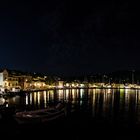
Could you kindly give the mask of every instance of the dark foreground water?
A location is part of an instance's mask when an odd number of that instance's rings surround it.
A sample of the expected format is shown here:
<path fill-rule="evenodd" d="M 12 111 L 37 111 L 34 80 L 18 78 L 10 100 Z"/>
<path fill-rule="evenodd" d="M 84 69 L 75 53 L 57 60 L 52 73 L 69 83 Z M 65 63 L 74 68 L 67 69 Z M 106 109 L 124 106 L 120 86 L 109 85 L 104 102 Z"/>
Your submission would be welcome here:
<path fill-rule="evenodd" d="M 52 91 L 36 92 L 29 94 L 25 96 L 18 96 L 6 99 L 0 98 L 0 104 L 2 105 L 6 103 L 7 108 L 5 112 L 4 116 L 0 121 L 0 132 L 2 137 L 7 138 L 22 139 L 20 138 L 29 139 L 35 139 L 33 138 L 42 139 L 70 139 L 74 140 L 83 139 L 129 139 L 139 139 L 140 127 L 140 90 L 119 89 L 121 90 L 105 89 L 72 89 L 70 90 L 60 90 Z M 24 126 L 18 125 L 10 113 L 14 110 L 18 111 L 25 110 L 34 110 L 42 108 L 46 108 L 49 106 L 56 105 L 60 101 L 65 102 L 67 106 L 67 116 L 58 120 L 45 124 L 26 125 Z"/>

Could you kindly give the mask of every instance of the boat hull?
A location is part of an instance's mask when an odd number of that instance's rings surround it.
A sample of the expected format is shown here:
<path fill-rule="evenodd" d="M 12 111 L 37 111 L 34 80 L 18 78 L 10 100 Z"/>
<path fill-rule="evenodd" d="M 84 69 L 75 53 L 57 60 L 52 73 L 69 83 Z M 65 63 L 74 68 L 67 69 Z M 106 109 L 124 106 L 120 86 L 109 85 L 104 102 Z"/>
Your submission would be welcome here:
<path fill-rule="evenodd" d="M 27 112 L 20 112 L 15 115 L 15 119 L 18 123 L 19 124 L 31 124 L 40 123 L 44 123 L 52 121 L 60 118 L 65 116 L 66 112 L 65 114 L 65 108 L 64 108 L 60 110 L 50 109 L 52 110 L 42 110 Z"/>

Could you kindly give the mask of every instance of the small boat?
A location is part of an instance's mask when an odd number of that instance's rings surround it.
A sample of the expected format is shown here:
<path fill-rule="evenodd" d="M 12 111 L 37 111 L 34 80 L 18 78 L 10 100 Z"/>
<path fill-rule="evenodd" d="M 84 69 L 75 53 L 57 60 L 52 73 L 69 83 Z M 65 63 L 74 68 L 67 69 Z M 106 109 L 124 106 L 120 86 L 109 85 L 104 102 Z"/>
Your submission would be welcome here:
<path fill-rule="evenodd" d="M 66 110 L 64 105 L 61 103 L 60 103 L 55 107 L 51 108 L 43 109 L 32 111 L 17 112 L 15 116 L 16 121 L 20 124 L 30 124 L 39 123 L 43 123 L 54 120 L 63 116 L 64 118 Z"/>

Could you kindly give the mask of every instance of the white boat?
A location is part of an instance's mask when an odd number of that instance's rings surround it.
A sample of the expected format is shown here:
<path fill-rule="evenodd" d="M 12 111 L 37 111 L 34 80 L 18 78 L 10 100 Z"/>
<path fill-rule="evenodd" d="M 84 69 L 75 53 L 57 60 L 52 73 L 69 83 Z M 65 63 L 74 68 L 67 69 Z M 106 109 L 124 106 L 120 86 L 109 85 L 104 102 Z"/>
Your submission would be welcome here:
<path fill-rule="evenodd" d="M 66 112 L 65 106 L 60 103 L 55 107 L 53 108 L 43 109 L 32 111 L 17 112 L 15 116 L 16 121 L 20 124 L 27 124 L 38 123 L 42 123 L 54 120 L 60 117 L 65 116 L 65 110 Z"/>
<path fill-rule="evenodd" d="M 16 87 L 12 88 L 11 92 L 17 93 L 21 91 L 20 87 Z"/>

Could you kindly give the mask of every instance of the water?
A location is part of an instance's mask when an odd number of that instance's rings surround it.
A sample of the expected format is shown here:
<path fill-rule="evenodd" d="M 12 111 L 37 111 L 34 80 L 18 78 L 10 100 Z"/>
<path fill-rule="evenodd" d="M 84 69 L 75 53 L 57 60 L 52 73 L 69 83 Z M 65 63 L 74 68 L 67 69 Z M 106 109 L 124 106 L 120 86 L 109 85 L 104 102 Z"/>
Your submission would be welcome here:
<path fill-rule="evenodd" d="M 23 130 L 30 130 L 25 132 L 28 134 L 35 134 L 36 131 L 36 136 L 42 134 L 40 135 L 45 135 L 46 129 L 49 133 L 48 137 L 54 138 L 57 135 L 53 135 L 53 133 L 63 133 L 60 135 L 58 135 L 58 139 L 61 138 L 61 139 L 66 138 L 64 135 L 68 135 L 67 139 L 79 139 L 84 138 L 86 139 L 92 137 L 97 137 L 99 140 L 103 134 L 105 138 L 112 139 L 111 134 L 113 134 L 115 139 L 131 138 L 131 136 L 134 140 L 135 136 L 137 136 L 140 124 L 140 90 L 121 89 L 115 90 L 117 89 L 69 89 L 67 90 L 54 90 L 38 92 L 31 93 L 24 96 L 18 96 L 6 99 L 0 98 L 0 104 L 8 103 L 7 106 L 8 108 L 13 107 L 17 110 L 34 110 L 43 108 L 47 108 L 49 106 L 57 104 L 60 101 L 65 102 L 67 105 L 68 114 L 64 119 L 54 123 L 47 125 L 43 125 L 31 127 L 21 128 L 20 126 L 14 125 L 14 121 L 13 123 L 5 121 L 9 128 L 8 122 L 10 125 L 11 129 L 13 129 L 16 135 L 23 135 Z M 109 133 L 109 135 L 105 134 Z M 14 128 L 11 127 L 14 126 Z"/>

